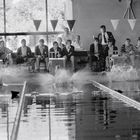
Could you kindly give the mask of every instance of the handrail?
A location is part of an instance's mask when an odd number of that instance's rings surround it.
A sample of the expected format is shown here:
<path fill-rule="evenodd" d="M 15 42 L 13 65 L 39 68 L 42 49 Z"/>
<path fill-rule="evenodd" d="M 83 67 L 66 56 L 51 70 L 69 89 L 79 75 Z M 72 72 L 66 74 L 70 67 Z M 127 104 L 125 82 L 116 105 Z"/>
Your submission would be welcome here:
<path fill-rule="evenodd" d="M 19 127 L 20 123 L 20 120 L 23 106 L 25 97 L 25 90 L 26 86 L 26 82 L 25 80 L 23 87 L 21 95 L 19 104 L 16 115 L 14 125 L 12 130 L 11 139 L 9 140 L 17 140 Z"/>

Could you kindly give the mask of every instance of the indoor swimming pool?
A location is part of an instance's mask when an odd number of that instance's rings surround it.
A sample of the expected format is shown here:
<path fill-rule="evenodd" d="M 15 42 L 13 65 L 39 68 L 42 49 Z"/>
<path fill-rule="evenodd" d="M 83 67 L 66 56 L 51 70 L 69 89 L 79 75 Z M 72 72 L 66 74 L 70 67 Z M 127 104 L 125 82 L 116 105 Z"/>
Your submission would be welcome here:
<path fill-rule="evenodd" d="M 92 139 L 101 140 L 138 140 L 140 136 L 140 111 L 126 104 L 114 98 L 107 93 L 101 91 L 97 88 L 91 83 L 86 83 L 81 87 L 80 92 L 69 93 L 65 93 L 47 94 L 43 93 L 36 96 L 30 96 L 30 94 L 26 95 L 24 105 L 22 112 L 18 136 L 18 140 L 24 140 L 26 139 L 35 140 L 94 140 Z M 14 121 L 19 100 L 17 99 L 11 100 L 10 93 L 10 89 L 5 89 L 1 88 L 0 109 L 0 136 L 3 140 L 7 140 L 7 134 L 11 135 L 11 133 Z M 131 87 L 129 90 L 137 91 L 136 87 L 138 87 L 138 83 L 135 82 L 135 87 L 133 83 L 129 83 Z M 117 88 L 122 90 L 119 84 L 123 87 L 121 83 L 113 83 L 111 88 Z M 23 89 L 20 86 L 19 89 Z M 135 94 L 133 96 L 135 99 Z M 9 94 L 7 95 L 7 91 Z"/>

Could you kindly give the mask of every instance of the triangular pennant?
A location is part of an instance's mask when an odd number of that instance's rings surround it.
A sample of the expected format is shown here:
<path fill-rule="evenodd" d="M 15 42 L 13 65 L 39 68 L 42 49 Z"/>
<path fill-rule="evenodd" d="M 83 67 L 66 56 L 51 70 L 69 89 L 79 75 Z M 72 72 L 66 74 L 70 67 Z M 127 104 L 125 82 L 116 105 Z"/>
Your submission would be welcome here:
<path fill-rule="evenodd" d="M 59 20 L 50 20 L 52 25 L 53 30 L 55 31 L 58 21 Z"/>
<path fill-rule="evenodd" d="M 67 20 L 68 25 L 71 31 L 72 31 L 73 27 L 75 23 L 75 20 Z"/>
<path fill-rule="evenodd" d="M 111 22 L 114 29 L 116 31 L 117 28 L 120 20 L 118 19 L 111 19 Z"/>
<path fill-rule="evenodd" d="M 11 99 L 19 98 L 19 93 L 21 92 L 17 91 L 11 91 L 12 97 L 11 95 Z"/>
<path fill-rule="evenodd" d="M 37 31 L 38 31 L 41 21 L 42 20 L 33 20 L 36 30 Z"/>
<path fill-rule="evenodd" d="M 135 25 L 136 23 L 136 19 L 128 19 L 128 23 L 129 23 L 132 30 L 134 30 Z"/>

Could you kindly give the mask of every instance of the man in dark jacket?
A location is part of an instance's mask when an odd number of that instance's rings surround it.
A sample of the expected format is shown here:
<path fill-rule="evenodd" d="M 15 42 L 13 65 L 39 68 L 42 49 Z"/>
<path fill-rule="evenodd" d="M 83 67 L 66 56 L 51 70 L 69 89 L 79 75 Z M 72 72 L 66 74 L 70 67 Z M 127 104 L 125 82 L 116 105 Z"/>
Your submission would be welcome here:
<path fill-rule="evenodd" d="M 108 46 L 109 40 L 113 40 L 112 41 L 113 46 L 115 46 L 115 39 L 112 33 L 106 30 L 106 26 L 105 25 L 101 25 L 103 26 L 100 26 L 100 32 L 98 36 L 99 42 L 99 44 L 103 45 L 102 46 L 103 52 L 104 56 L 103 54 L 104 63 L 102 63 L 102 67 L 105 71 L 106 67 L 106 58 L 108 55 L 108 48 L 109 50 Z"/>
<path fill-rule="evenodd" d="M 50 50 L 50 57 L 53 58 L 60 58 L 61 56 L 61 48 L 59 47 L 57 42 L 55 42 L 57 41 L 53 42 L 53 46 Z"/>
<path fill-rule="evenodd" d="M 32 53 L 30 48 L 26 45 L 26 41 L 27 40 L 23 39 L 21 41 L 21 46 L 22 47 L 18 48 L 17 53 L 17 59 L 16 60 L 17 64 L 23 63 L 28 61 L 28 59 L 32 57 Z"/>
<path fill-rule="evenodd" d="M 40 69 L 40 62 L 44 62 L 45 64 L 45 71 L 48 71 L 49 69 L 49 61 L 48 50 L 48 46 L 44 45 L 44 39 L 40 39 L 39 41 L 39 45 L 35 47 L 35 53 L 36 61 L 37 71 L 41 70 Z"/>
<path fill-rule="evenodd" d="M 66 50 L 66 46 L 62 43 L 62 38 L 60 37 L 57 38 L 58 45 L 61 50 L 61 57 L 64 57 L 64 53 L 63 55 L 65 48 Z"/>
<path fill-rule="evenodd" d="M 62 52 L 63 56 L 64 58 L 65 56 L 66 64 L 68 63 L 66 62 L 71 62 L 73 71 L 75 68 L 74 55 L 74 49 L 75 51 L 74 46 L 70 45 L 72 44 L 72 41 L 71 40 L 67 40 L 66 42 L 66 46 L 63 50 Z"/>
<path fill-rule="evenodd" d="M 94 38 L 94 43 L 90 45 L 90 64 L 91 70 L 97 71 L 101 71 L 101 65 L 98 65 L 102 63 L 103 59 L 103 54 L 104 56 L 102 46 L 103 45 L 99 44 L 99 42 L 98 38 Z"/>
<path fill-rule="evenodd" d="M 107 26 L 103 25 L 101 26 L 100 27 L 100 32 L 98 36 L 99 42 L 102 46 L 106 46 L 107 45 L 109 40 L 112 40 L 113 42 L 113 46 L 115 46 L 115 39 L 112 33 L 108 31 L 106 31 L 106 27 Z"/>

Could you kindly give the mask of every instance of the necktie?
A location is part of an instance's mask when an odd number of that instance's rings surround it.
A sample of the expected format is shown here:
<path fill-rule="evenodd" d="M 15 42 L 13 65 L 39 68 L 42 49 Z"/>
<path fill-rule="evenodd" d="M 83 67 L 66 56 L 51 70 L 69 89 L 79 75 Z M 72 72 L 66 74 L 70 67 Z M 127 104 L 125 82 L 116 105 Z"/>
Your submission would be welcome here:
<path fill-rule="evenodd" d="M 103 38 L 104 36 L 104 42 L 107 43 L 107 41 L 104 33 Z"/>

